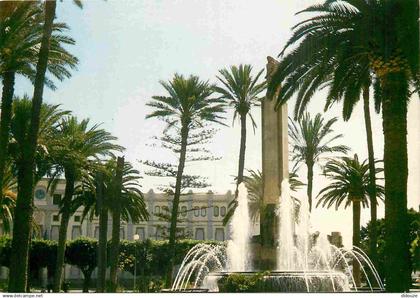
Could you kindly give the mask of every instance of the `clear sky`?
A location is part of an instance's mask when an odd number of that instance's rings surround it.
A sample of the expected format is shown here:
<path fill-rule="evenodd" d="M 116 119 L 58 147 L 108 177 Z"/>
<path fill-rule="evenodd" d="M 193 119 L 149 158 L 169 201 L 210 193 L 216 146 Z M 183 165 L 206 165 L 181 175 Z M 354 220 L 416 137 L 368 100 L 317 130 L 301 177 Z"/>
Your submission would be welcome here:
<path fill-rule="evenodd" d="M 45 102 L 59 103 L 79 117 L 89 117 L 94 123 L 103 123 L 103 127 L 119 138 L 119 143 L 127 148 L 125 155 L 140 171 L 145 169 L 137 160 L 152 159 L 158 161 L 169 161 L 175 158 L 163 150 L 151 149 L 145 145 L 152 143 L 151 137 L 161 134 L 164 125 L 157 120 L 145 120 L 145 115 L 151 111 L 144 104 L 154 95 L 165 95 L 158 80 L 169 80 L 175 72 L 187 75 L 194 74 L 216 83 L 215 76 L 219 69 L 233 64 L 246 63 L 253 65 L 255 71 L 265 67 L 266 56 L 277 56 L 290 34 L 290 28 L 298 20 L 293 14 L 318 0 L 254 0 L 250 1 L 230 0 L 112 0 L 105 1 L 95 0 L 84 1 L 85 7 L 81 10 L 67 0 L 58 3 L 57 20 L 66 22 L 71 28 L 70 34 L 78 44 L 70 49 L 80 60 L 80 65 L 71 79 L 59 84 L 58 91 L 45 91 Z M 232 127 L 221 127 L 209 148 L 222 159 L 215 162 L 201 162 L 187 168 L 187 172 L 207 175 L 214 191 L 222 194 L 233 187 L 233 177 L 236 173 L 239 147 L 239 122 Z M 418 98 L 413 98 L 409 108 L 409 206 L 417 209 L 420 202 L 420 106 Z M 341 231 L 346 245 L 351 244 L 351 209 L 335 211 L 316 208 L 312 215 L 313 228 L 324 232 Z M 336 132 L 345 134 L 340 143 L 348 145 L 362 158 L 367 157 L 362 105 L 358 104 L 350 122 L 339 121 L 335 127 Z M 258 128 L 255 134 L 249 129 L 245 164 L 246 169 L 261 169 L 261 134 Z M 375 153 L 377 158 L 382 158 L 383 144 L 381 118 L 373 113 L 372 107 Z M 326 93 L 318 92 L 309 107 L 310 113 L 322 112 Z M 315 171 L 314 196 L 326 184 L 318 166 Z M 142 184 L 145 191 L 160 184 L 162 180 L 144 177 Z M 17 94 L 32 93 L 32 89 L 28 82 L 18 80 Z M 341 117 L 340 108 L 336 107 L 325 113 L 325 117 Z M 362 224 L 369 219 L 369 210 L 363 210 Z M 301 180 L 306 181 L 306 173 L 304 165 L 300 170 Z M 252 112 L 259 123 L 260 111 L 256 107 Z M 227 114 L 227 124 L 232 125 L 232 111 Z M 383 203 L 379 209 L 379 216 L 383 217 Z M 290 101 L 288 111 L 292 111 L 294 102 Z M 305 189 L 298 195 L 305 199 Z"/>

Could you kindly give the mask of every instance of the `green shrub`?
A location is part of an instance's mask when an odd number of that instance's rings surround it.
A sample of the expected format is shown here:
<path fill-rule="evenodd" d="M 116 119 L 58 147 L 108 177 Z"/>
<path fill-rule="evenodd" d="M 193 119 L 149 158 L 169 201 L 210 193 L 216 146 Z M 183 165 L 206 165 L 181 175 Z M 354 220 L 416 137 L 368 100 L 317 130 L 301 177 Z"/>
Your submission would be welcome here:
<path fill-rule="evenodd" d="M 254 274 L 248 275 L 250 274 L 233 274 L 226 276 L 222 277 L 218 282 L 219 292 L 259 292 L 263 288 L 263 284 L 264 278 L 269 272 L 259 272 Z"/>

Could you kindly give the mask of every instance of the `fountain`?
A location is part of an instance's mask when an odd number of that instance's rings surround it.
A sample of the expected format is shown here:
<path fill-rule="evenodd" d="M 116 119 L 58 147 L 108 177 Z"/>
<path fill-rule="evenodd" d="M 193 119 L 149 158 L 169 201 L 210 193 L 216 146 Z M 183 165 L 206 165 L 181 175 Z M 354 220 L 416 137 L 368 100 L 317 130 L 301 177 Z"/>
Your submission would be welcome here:
<path fill-rule="evenodd" d="M 372 291 L 385 289 L 378 274 L 372 263 L 363 251 L 355 246 L 351 249 L 339 248 L 329 243 L 326 235 L 310 233 L 310 215 L 307 200 L 302 200 L 299 204 L 291 197 L 288 176 L 287 106 L 283 105 L 276 111 L 274 101 L 264 100 L 262 104 L 262 141 L 263 199 L 264 207 L 260 215 L 260 237 L 258 243 L 251 241 L 250 229 L 251 225 L 248 212 L 247 189 L 242 183 L 239 187 L 238 204 L 230 223 L 231 239 L 226 244 L 214 245 L 200 244 L 192 248 L 184 258 L 174 282 L 171 291 L 188 291 L 192 289 L 200 289 L 213 292 L 223 291 L 230 277 L 238 274 L 243 278 L 256 278 L 254 291 L 267 292 L 330 292 L 361 291 L 361 287 L 353 277 L 351 264 L 357 262 L 360 266 L 362 275 L 366 281 L 367 290 Z M 278 63 L 272 58 L 268 56 L 267 73 L 267 81 Z"/>

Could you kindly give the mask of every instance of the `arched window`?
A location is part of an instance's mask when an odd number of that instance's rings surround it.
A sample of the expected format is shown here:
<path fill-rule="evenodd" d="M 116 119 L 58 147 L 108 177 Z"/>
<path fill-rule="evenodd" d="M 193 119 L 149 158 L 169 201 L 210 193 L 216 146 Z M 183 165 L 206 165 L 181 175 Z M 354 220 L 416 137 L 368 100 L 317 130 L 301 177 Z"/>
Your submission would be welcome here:
<path fill-rule="evenodd" d="M 226 207 L 221 207 L 220 210 L 220 214 L 221 216 L 225 216 L 226 214 Z"/>
<path fill-rule="evenodd" d="M 219 216 L 219 208 L 220 207 L 216 206 L 214 208 L 214 216 L 217 217 Z"/>
<path fill-rule="evenodd" d="M 155 206 L 154 209 L 154 213 L 155 215 L 160 213 L 160 206 Z"/>
<path fill-rule="evenodd" d="M 187 213 L 187 207 L 186 206 L 182 206 L 181 209 L 181 215 L 184 217 L 186 217 Z"/>
<path fill-rule="evenodd" d="M 199 217 L 200 213 L 200 210 L 198 206 L 195 206 L 194 209 L 194 215 L 195 217 Z"/>
<path fill-rule="evenodd" d="M 201 207 L 201 216 L 204 217 L 206 216 L 206 212 L 207 208 L 205 207 Z"/>

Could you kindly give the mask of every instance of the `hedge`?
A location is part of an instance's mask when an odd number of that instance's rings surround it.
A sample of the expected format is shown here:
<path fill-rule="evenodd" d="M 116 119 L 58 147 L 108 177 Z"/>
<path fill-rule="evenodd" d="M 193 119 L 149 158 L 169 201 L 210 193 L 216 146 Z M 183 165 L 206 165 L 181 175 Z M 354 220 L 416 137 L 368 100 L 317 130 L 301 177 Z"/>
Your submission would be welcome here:
<path fill-rule="evenodd" d="M 143 241 L 132 241 L 122 240 L 120 244 L 120 259 L 119 266 L 121 271 L 127 271 L 133 274 L 136 267 L 136 273 L 140 280 L 146 280 L 150 286 L 146 286 L 145 291 L 152 290 L 147 287 L 155 287 L 160 282 L 159 279 L 165 275 L 171 254 L 169 250 L 169 244 L 167 240 L 147 240 Z M 84 281 L 83 290 L 87 291 L 92 273 L 95 269 L 97 265 L 97 240 L 89 238 L 82 237 L 67 242 L 66 246 L 65 263 L 78 267 L 82 272 L 84 276 Z M 30 259 L 29 259 L 31 275 L 33 279 L 41 268 L 47 267 L 50 277 L 54 272 L 56 258 L 57 242 L 52 240 L 32 239 L 30 249 Z M 220 242 L 212 241 L 184 240 L 179 240 L 176 246 L 176 263 L 181 263 L 184 257 L 191 248 L 199 243 L 203 243 L 215 244 Z M 9 267 L 9 263 L 11 250 L 11 238 L 8 236 L 0 236 L 0 266 Z M 136 266 L 134 265 L 136 259 Z"/>

